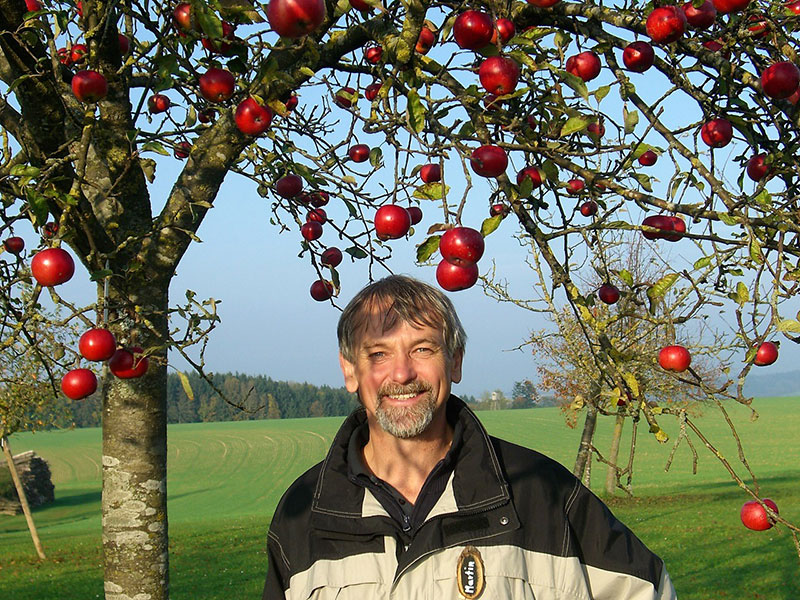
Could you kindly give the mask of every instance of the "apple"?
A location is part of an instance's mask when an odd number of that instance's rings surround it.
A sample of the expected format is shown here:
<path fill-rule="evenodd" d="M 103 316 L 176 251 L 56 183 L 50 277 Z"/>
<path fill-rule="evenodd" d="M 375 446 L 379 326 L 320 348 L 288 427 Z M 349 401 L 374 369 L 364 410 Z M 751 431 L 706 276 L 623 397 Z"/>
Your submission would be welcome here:
<path fill-rule="evenodd" d="M 224 102 L 232 97 L 235 90 L 235 78 L 230 72 L 224 69 L 216 68 L 211 68 L 198 78 L 198 85 L 201 96 L 208 101 L 214 103 Z"/>
<path fill-rule="evenodd" d="M 28 12 L 34 12 L 42 10 L 42 4 L 37 0 L 25 0 L 25 4 Z"/>
<path fill-rule="evenodd" d="M 754 23 L 748 27 L 748 31 L 752 34 L 753 38 L 764 38 L 771 26 L 769 22 L 765 20 L 760 13 L 755 15 L 751 15 L 748 19 L 749 22 Z"/>
<path fill-rule="evenodd" d="M 36 253 L 31 261 L 31 272 L 33 276 L 40 285 L 44 287 L 50 287 L 64 283 L 69 280 L 73 276 L 75 268 L 74 261 L 68 252 L 62 248 L 47 248 Z"/>
<path fill-rule="evenodd" d="M 423 216 L 422 209 L 418 206 L 411 206 L 407 208 L 409 214 L 411 223 L 412 226 L 417 224 L 422 221 Z"/>
<path fill-rule="evenodd" d="M 722 14 L 727 14 L 744 10 L 751 0 L 713 0 L 713 3 L 718 12 Z"/>
<path fill-rule="evenodd" d="M 366 61 L 371 64 L 375 64 L 379 63 L 382 57 L 383 53 L 383 48 L 378 45 L 372 45 L 365 48 L 364 52 L 364 56 Z"/>
<path fill-rule="evenodd" d="M 518 172 L 516 179 L 518 185 L 521 185 L 525 178 L 530 179 L 533 190 L 541 186 L 543 179 L 543 173 L 538 167 L 532 166 L 527 166 Z"/>
<path fill-rule="evenodd" d="M 687 21 L 693 28 L 703 30 L 712 26 L 716 20 L 717 10 L 714 5 L 710 0 L 706 0 L 699 7 L 695 7 L 692 1 L 686 3 L 681 7 L 684 13 Z"/>
<path fill-rule="evenodd" d="M 490 94 L 503 95 L 513 92 L 518 82 L 520 74 L 520 68 L 516 61 L 508 57 L 496 56 L 492 56 L 485 59 L 482 63 L 479 69 L 479 78 L 482 85 Z"/>
<path fill-rule="evenodd" d="M 424 183 L 430 183 L 437 182 L 441 180 L 441 169 L 440 164 L 430 163 L 422 166 L 420 170 L 420 177 Z"/>
<path fill-rule="evenodd" d="M 331 282 L 322 279 L 318 279 L 311 284 L 310 293 L 313 299 L 320 302 L 328 300 L 333 296 L 334 288 Z"/>
<path fill-rule="evenodd" d="M 701 138 L 710 148 L 720 148 L 725 146 L 731 141 L 733 134 L 732 124 L 727 119 L 721 118 L 715 118 L 704 124 L 701 129 Z"/>
<path fill-rule="evenodd" d="M 366 1 L 362 0 L 349 0 L 350 5 L 357 10 L 363 12 L 372 11 L 374 7 Z"/>
<path fill-rule="evenodd" d="M 367 161 L 369 158 L 370 153 L 370 149 L 368 145 L 364 144 L 356 144 L 348 149 L 348 155 L 350 159 L 354 162 L 359 163 Z"/>
<path fill-rule="evenodd" d="M 753 500 L 745 503 L 741 508 L 740 517 L 743 524 L 749 529 L 756 531 L 764 531 L 773 527 L 773 523 L 770 519 L 765 508 L 757 501 Z M 774 501 L 768 498 L 765 498 L 761 501 L 770 508 L 774 512 L 778 515 L 778 508 Z"/>
<path fill-rule="evenodd" d="M 121 33 L 118 33 L 118 39 L 120 54 L 123 56 L 129 53 L 130 47 L 130 41 L 128 37 Z"/>
<path fill-rule="evenodd" d="M 402 206 L 395 204 L 380 206 L 376 212 L 374 219 L 374 223 L 376 235 L 380 240 L 398 239 L 406 235 L 411 227 L 411 218 L 407 210 Z"/>
<path fill-rule="evenodd" d="M 639 73 L 645 72 L 653 65 L 655 57 L 654 51 L 651 45 L 644 41 L 636 41 L 627 45 L 623 52 L 623 62 L 628 70 Z"/>
<path fill-rule="evenodd" d="M 647 150 L 639 156 L 638 162 L 643 166 L 653 166 L 657 162 L 658 156 L 655 152 L 651 150 Z"/>
<path fill-rule="evenodd" d="M 582 192 L 585 188 L 585 182 L 581 179 L 575 178 L 567 181 L 567 186 L 569 193 L 574 194 L 578 194 Z"/>
<path fill-rule="evenodd" d="M 322 208 L 314 208 L 307 213 L 307 222 L 315 221 L 323 225 L 327 220 L 327 216 L 326 211 Z"/>
<path fill-rule="evenodd" d="M 82 2 L 81 0 L 77 0 L 76 5 L 76 11 L 79 17 L 83 18 L 82 6 Z"/>
<path fill-rule="evenodd" d="M 652 215 L 644 219 L 642 223 L 642 227 L 651 227 L 656 229 L 659 231 L 643 231 L 644 237 L 649 240 L 660 239 L 666 239 L 668 235 L 674 231 L 675 224 L 672 218 L 668 215 Z"/>
<path fill-rule="evenodd" d="M 327 266 L 333 268 L 337 267 L 342 261 L 343 257 L 342 252 L 336 247 L 330 247 L 323 251 L 321 256 L 320 261 L 323 266 Z"/>
<path fill-rule="evenodd" d="M 234 117 L 238 129 L 243 133 L 247 135 L 257 136 L 263 133 L 269 128 L 273 115 L 272 111 L 269 108 L 262 105 L 252 97 L 248 97 L 237 106 Z"/>
<path fill-rule="evenodd" d="M 277 180 L 275 184 L 275 192 L 280 196 L 289 199 L 299 195 L 303 188 L 303 179 L 299 176 L 295 174 L 289 174 Z"/>
<path fill-rule="evenodd" d="M 91 370 L 83 368 L 78 368 L 67 372 L 63 377 L 61 383 L 61 389 L 64 395 L 73 400 L 80 400 L 89 396 L 97 390 L 98 384 L 96 376 Z"/>
<path fill-rule="evenodd" d="M 141 377 L 147 372 L 149 365 L 149 361 L 147 357 L 140 356 L 142 352 L 141 347 L 132 347 L 127 349 L 123 348 L 116 350 L 108 363 L 109 369 L 113 375 L 121 379 L 128 379 Z"/>
<path fill-rule="evenodd" d="M 784 6 L 784 8 L 796 15 L 800 15 L 800 0 L 796 0 L 793 2 L 789 3 Z"/>
<path fill-rule="evenodd" d="M 595 53 L 591 51 L 585 51 L 576 55 L 570 56 L 566 62 L 566 71 L 581 78 L 585 82 L 592 80 L 599 75 L 601 68 L 601 62 L 599 56 Z"/>
<path fill-rule="evenodd" d="M 773 364 L 778 359 L 778 344 L 770 341 L 766 341 L 759 345 L 754 361 L 755 366 L 767 366 Z"/>
<path fill-rule="evenodd" d="M 541 8 L 548 8 L 560 2 L 560 0 L 527 0 L 528 3 Z"/>
<path fill-rule="evenodd" d="M 495 22 L 495 26 L 490 43 L 496 45 L 498 34 L 500 39 L 500 44 L 503 45 L 513 38 L 516 32 L 516 28 L 513 22 L 507 18 L 500 18 Z"/>
<path fill-rule="evenodd" d="M 424 55 L 431 49 L 436 42 L 437 37 L 433 27 L 427 20 L 423 25 L 420 31 L 417 42 L 415 46 L 415 51 Z"/>
<path fill-rule="evenodd" d="M 180 141 L 176 146 L 174 150 L 174 157 L 182 160 L 188 158 L 190 154 L 192 148 L 192 144 L 187 141 Z"/>
<path fill-rule="evenodd" d="M 201 110 L 198 114 L 198 122 L 205 124 L 214 122 L 216 119 L 216 109 L 212 108 L 208 108 Z"/>
<path fill-rule="evenodd" d="M 382 86 L 381 82 L 373 82 L 367 86 L 364 90 L 364 95 L 367 100 L 371 102 L 377 98 L 379 92 Z"/>
<path fill-rule="evenodd" d="M 750 158 L 747 163 L 746 172 L 750 179 L 757 182 L 766 177 L 770 174 L 771 168 L 769 164 L 767 164 L 767 154 L 759 154 Z"/>
<path fill-rule="evenodd" d="M 301 226 L 301 234 L 304 239 L 308 241 L 313 241 L 318 239 L 322 236 L 323 230 L 322 224 L 317 221 L 308 221 Z"/>
<path fill-rule="evenodd" d="M 5 250 L 10 253 L 19 256 L 24 249 L 25 245 L 23 238 L 16 236 L 12 236 L 3 241 L 3 245 Z"/>
<path fill-rule="evenodd" d="M 329 201 L 329 194 L 324 191 L 315 191 L 308 195 L 307 202 L 316 207 L 321 207 L 326 205 Z"/>
<path fill-rule="evenodd" d="M 472 170 L 477 174 L 484 177 L 496 177 L 505 172 L 508 164 L 508 158 L 504 149 L 498 146 L 492 145 L 482 145 L 471 152 L 470 162 Z"/>
<path fill-rule="evenodd" d="M 468 227 L 455 227 L 446 231 L 441 237 L 439 246 L 439 250 L 443 258 L 449 263 L 460 266 L 466 266 L 477 263 L 483 255 L 485 246 L 483 237 L 479 231 Z"/>
<path fill-rule="evenodd" d="M 95 362 L 108 360 L 112 357 L 116 350 L 116 341 L 114 336 L 109 330 L 102 328 L 93 328 L 83 333 L 79 340 L 78 348 L 81 355 L 88 360 Z"/>
<path fill-rule="evenodd" d="M 226 21 L 222 21 L 222 37 L 217 39 L 202 38 L 201 43 L 204 48 L 211 53 L 220 54 L 224 56 L 228 55 L 231 49 L 231 44 L 235 39 L 235 27 Z"/>
<path fill-rule="evenodd" d="M 765 69 L 761 76 L 761 83 L 764 93 L 771 98 L 776 99 L 784 99 L 788 98 L 797 91 L 800 86 L 800 71 L 796 65 L 789 61 L 783 61 L 771 65 Z"/>
<path fill-rule="evenodd" d="M 337 106 L 344 108 L 349 108 L 353 105 L 357 98 L 357 93 L 355 89 L 351 87 L 343 87 L 335 94 L 334 101 Z"/>
<path fill-rule="evenodd" d="M 307 35 L 319 27 L 322 23 L 326 15 L 326 8 L 324 0 L 269 0 L 267 8 L 267 19 L 272 29 L 282 37 L 297 38 Z"/>
<path fill-rule="evenodd" d="M 440 286 L 447 291 L 460 291 L 472 287 L 477 281 L 479 274 L 477 264 L 457 265 L 451 263 L 443 259 L 436 268 L 436 279 Z"/>
<path fill-rule="evenodd" d="M 684 347 L 680 345 L 671 345 L 663 348 L 659 351 L 658 362 L 663 369 L 674 372 L 683 372 L 687 370 L 691 363 L 691 357 L 689 351 Z"/>
<path fill-rule="evenodd" d="M 58 233 L 59 229 L 59 224 L 53 221 L 49 221 L 43 226 L 42 231 L 42 236 L 46 239 L 52 239 Z"/>
<path fill-rule="evenodd" d="M 685 30 L 687 19 L 683 10 L 676 6 L 662 6 L 654 9 L 647 18 L 646 25 L 646 29 L 647 33 L 656 44 L 669 43 L 679 40 Z"/>
<path fill-rule="evenodd" d="M 597 203 L 591 200 L 590 200 L 581 204 L 579 208 L 580 213 L 584 216 L 587 217 L 593 216 L 597 213 L 598 207 Z"/>
<path fill-rule="evenodd" d="M 708 40 L 704 41 L 702 45 L 708 50 L 714 52 L 719 52 L 724 47 L 720 40 Z"/>
<path fill-rule="evenodd" d="M 597 293 L 598 298 L 607 305 L 615 304 L 620 298 L 620 292 L 617 287 L 610 283 L 604 283 L 598 288 Z"/>
<path fill-rule="evenodd" d="M 487 94 L 483 99 L 483 103 L 485 108 L 489 111 L 495 111 L 501 108 L 503 102 L 500 97 L 494 94 Z"/>
<path fill-rule="evenodd" d="M 85 44 L 79 43 L 71 46 L 70 52 L 70 62 L 73 64 L 81 64 L 85 61 L 88 54 L 88 48 Z"/>
<path fill-rule="evenodd" d="M 60 47 L 57 51 L 58 58 L 60 63 L 64 65 L 69 67 L 72 63 L 71 58 L 71 54 L 70 50 L 65 47 Z"/>
<path fill-rule="evenodd" d="M 663 237 L 668 241 L 673 242 L 679 241 L 683 236 L 686 231 L 686 225 L 683 219 L 677 216 L 668 216 L 672 225 L 672 230 Z"/>
<path fill-rule="evenodd" d="M 602 137 L 605 132 L 605 128 L 603 124 L 599 122 L 592 122 L 587 125 L 586 130 L 590 135 L 598 139 Z"/>
<path fill-rule="evenodd" d="M 175 27 L 181 31 L 186 32 L 193 30 L 192 21 L 192 16 L 191 5 L 187 2 L 180 2 L 173 10 L 172 17 Z"/>
<path fill-rule="evenodd" d="M 508 206 L 502 203 L 496 203 L 491 205 L 489 213 L 491 217 L 499 216 L 503 216 L 507 215 L 510 209 Z"/>
<path fill-rule="evenodd" d="M 148 111 L 152 114 L 156 114 L 164 112 L 168 110 L 171 104 L 169 97 L 163 94 L 157 93 L 151 96 L 148 100 Z"/>
<path fill-rule="evenodd" d="M 474 10 L 468 10 L 461 13 L 457 16 L 453 25 L 453 33 L 455 40 L 459 47 L 463 49 L 476 50 L 480 49 L 489 44 L 495 32 L 495 25 L 491 16 L 485 12 Z"/>
<path fill-rule="evenodd" d="M 71 84 L 73 93 L 80 102 L 94 103 L 102 99 L 106 96 L 108 89 L 106 78 L 99 72 L 92 70 L 83 70 L 78 72 L 73 76 Z"/>

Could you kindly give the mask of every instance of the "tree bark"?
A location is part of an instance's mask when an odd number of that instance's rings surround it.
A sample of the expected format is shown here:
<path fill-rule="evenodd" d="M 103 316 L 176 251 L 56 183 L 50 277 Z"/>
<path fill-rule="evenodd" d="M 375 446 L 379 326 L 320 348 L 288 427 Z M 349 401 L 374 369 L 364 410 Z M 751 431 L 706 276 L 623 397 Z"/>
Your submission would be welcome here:
<path fill-rule="evenodd" d="M 573 472 L 576 477 L 583 479 L 590 463 L 591 453 L 591 446 L 596 427 L 597 415 L 597 408 L 592 404 L 588 404 L 586 418 Z"/>
<path fill-rule="evenodd" d="M 16 469 L 7 438 L 3 435 L 1 439 L 4 454 L 11 474 L 12 479 L 16 488 L 22 509 L 36 550 L 38 555 L 41 560 L 46 560 L 46 558 L 32 515 L 23 486 Z"/>
<path fill-rule="evenodd" d="M 621 435 L 623 430 L 625 418 L 620 412 L 618 412 L 615 423 L 611 445 L 608 458 L 609 464 L 607 470 L 605 488 L 606 493 L 610 495 L 614 494 L 616 487 L 618 469 L 617 464 L 621 439 Z"/>

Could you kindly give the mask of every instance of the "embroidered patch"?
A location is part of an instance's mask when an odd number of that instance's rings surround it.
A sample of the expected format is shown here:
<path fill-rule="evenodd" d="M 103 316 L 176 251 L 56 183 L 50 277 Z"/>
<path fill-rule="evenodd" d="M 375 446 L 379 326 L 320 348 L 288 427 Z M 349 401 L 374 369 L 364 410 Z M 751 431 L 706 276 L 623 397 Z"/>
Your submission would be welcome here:
<path fill-rule="evenodd" d="M 481 555 L 477 548 L 473 546 L 466 546 L 458 559 L 457 574 L 458 587 L 461 594 L 466 600 L 474 600 L 480 597 L 485 588 L 484 567 Z"/>

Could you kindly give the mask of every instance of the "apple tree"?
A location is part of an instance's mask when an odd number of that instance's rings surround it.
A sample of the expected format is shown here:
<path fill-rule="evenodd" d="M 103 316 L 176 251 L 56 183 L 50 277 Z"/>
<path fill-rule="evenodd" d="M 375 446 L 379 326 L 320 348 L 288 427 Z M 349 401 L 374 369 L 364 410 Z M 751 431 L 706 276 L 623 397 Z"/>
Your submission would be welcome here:
<path fill-rule="evenodd" d="M 751 401 L 742 394 L 743 379 L 754 366 L 776 361 L 778 339 L 796 343 L 800 322 L 792 315 L 800 272 L 796 188 L 798 131 L 797 2 L 787 5 L 756 0 L 693 1 L 685 5 L 558 1 L 449 3 L 425 1 L 321 0 L 194 0 L 172 4 L 138 0 L 0 0 L 0 185 L 3 239 L 28 226 L 42 239 L 38 254 L 69 248 L 97 283 L 97 302 L 83 326 L 112 334 L 114 349 L 103 386 L 103 534 L 106 598 L 168 597 L 166 481 L 166 373 L 168 348 L 181 353 L 204 337 L 217 320 L 213 301 L 199 301 L 189 292 L 185 306 L 170 305 L 169 283 L 203 221 L 212 214 L 222 182 L 229 176 L 245 179 L 269 202 L 276 229 L 297 236 L 302 256 L 319 274 L 309 289 L 314 300 L 331 301 L 343 285 L 336 269 L 345 254 L 372 272 L 398 252 L 414 252 L 422 265 L 436 260 L 437 281 L 449 292 L 471 287 L 481 276 L 481 253 L 504 220 L 514 222 L 520 241 L 531 249 L 549 295 L 566 304 L 589 333 L 584 338 L 599 381 L 630 399 L 632 416 L 644 418 L 656 439 L 667 441 L 659 419 L 675 416 L 712 448 L 681 409 L 652 410 L 623 346 L 592 312 L 595 288 L 588 271 L 646 310 L 624 316 L 665 332 L 664 346 L 681 347 L 669 322 L 687 323 L 723 306 L 732 316 L 729 346 L 738 354 L 737 371 L 720 384 L 689 368 L 686 354 L 661 362 L 680 383 L 718 403 Z M 607 245 L 641 236 L 656 245 L 679 248 L 655 281 L 639 281 L 607 260 Z M 63 278 L 30 265 L 39 290 L 59 285 Z M 169 181 L 155 173 L 169 154 L 183 166 Z M 403 240 L 414 225 L 429 232 L 414 251 Z M 726 462 L 735 480 L 757 500 L 759 486 L 744 479 Z M 334 231 L 344 248 L 322 245 L 323 231 Z M 768 516 L 797 531 L 770 508 Z"/>

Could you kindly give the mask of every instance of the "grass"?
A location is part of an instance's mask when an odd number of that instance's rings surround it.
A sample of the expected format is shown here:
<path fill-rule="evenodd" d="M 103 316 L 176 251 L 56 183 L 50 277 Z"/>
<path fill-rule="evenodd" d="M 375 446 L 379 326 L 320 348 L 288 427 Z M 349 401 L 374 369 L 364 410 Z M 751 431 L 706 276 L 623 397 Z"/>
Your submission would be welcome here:
<path fill-rule="evenodd" d="M 264 547 L 269 519 L 283 490 L 297 475 L 323 457 L 342 418 L 176 425 L 169 427 L 169 506 L 171 593 L 173 600 L 256 598 L 260 596 L 266 561 Z M 609 506 L 667 563 L 681 600 L 751 599 L 794 600 L 800 596 L 800 586 L 797 582 L 798 560 L 791 538 L 783 528 L 757 533 L 743 529 L 737 514 L 746 498 L 714 456 L 698 444 L 699 474 L 691 474 L 691 453 L 683 441 L 668 474 L 663 469 L 678 428 L 662 418 L 671 439 L 667 445 L 659 444 L 640 426 L 633 484 L 636 498 L 608 498 Z M 101 433 L 98 429 L 16 435 L 9 440 L 15 453 L 33 448 L 50 463 L 56 488 L 56 502 L 36 510 L 35 517 L 49 561 L 38 562 L 22 516 L 0 516 L 0 580 L 6 597 L 22 600 L 102 598 L 102 560 L 100 544 Z M 746 409 L 736 406 L 730 409 L 764 496 L 773 497 L 788 520 L 800 523 L 800 448 L 793 442 L 800 425 L 799 399 L 770 399 L 756 402 L 762 417 L 752 422 Z M 557 408 L 483 413 L 479 415 L 492 434 L 538 449 L 571 467 L 581 431 L 567 429 Z M 725 423 L 712 409 L 698 420 L 703 431 L 744 475 Z M 595 444 L 603 451 L 609 446 L 611 423 L 607 418 L 600 423 Z M 602 465 L 595 463 L 592 482 L 602 486 L 605 475 Z"/>

